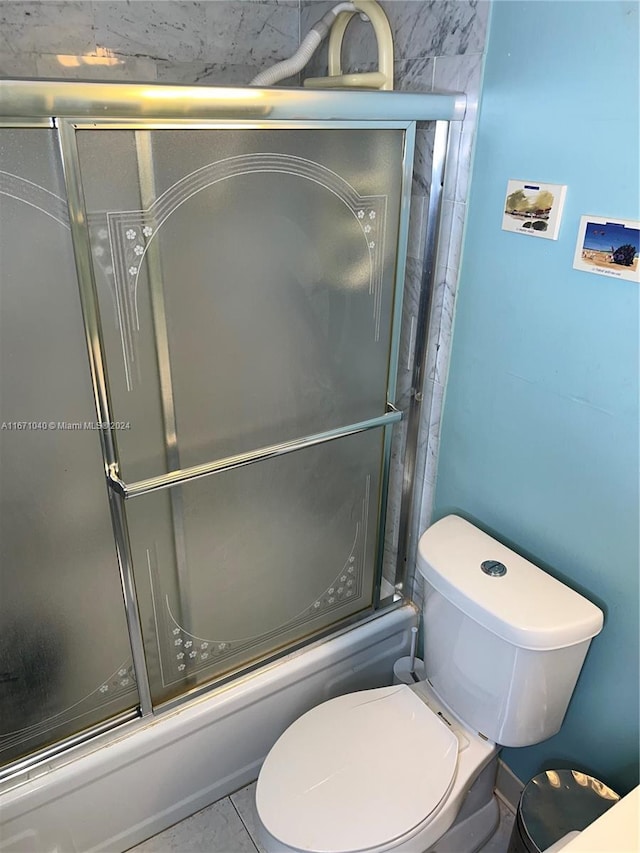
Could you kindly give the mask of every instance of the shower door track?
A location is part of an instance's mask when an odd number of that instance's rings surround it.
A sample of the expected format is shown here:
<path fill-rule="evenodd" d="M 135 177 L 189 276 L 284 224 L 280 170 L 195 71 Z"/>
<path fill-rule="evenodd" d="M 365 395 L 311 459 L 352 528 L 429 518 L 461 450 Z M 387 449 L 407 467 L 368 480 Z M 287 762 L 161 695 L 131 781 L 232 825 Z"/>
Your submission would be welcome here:
<path fill-rule="evenodd" d="M 417 120 L 435 122 L 436 129 L 423 268 L 413 352 L 412 386 L 407 421 L 407 447 L 403 471 L 395 595 L 385 603 L 385 608 L 401 606 L 408 585 L 407 554 L 417 491 L 416 464 L 429 313 L 437 263 L 437 244 L 449 125 L 464 118 L 467 100 L 463 94 L 431 94 L 205 87 L 0 80 L 0 127 L 58 128 L 95 403 L 99 422 L 108 426 L 99 431 L 139 699 L 138 716 L 149 718 L 154 712 L 147 670 L 124 504 L 134 497 L 379 427 L 384 430 L 384 440 L 374 605 L 283 650 L 270 653 L 230 674 L 198 686 L 155 708 L 155 712 L 175 707 L 324 636 L 334 635 L 379 615 L 386 503 L 391 452 L 391 428 L 404 416 L 395 407 L 402 297 L 406 261 L 413 166 L 413 145 Z M 75 133 L 78 128 L 144 129 L 259 128 L 397 128 L 405 131 L 395 293 L 390 350 L 386 413 L 367 420 L 184 469 L 178 468 L 166 474 L 131 483 L 123 482 L 120 473 L 111 407 Z M 11 775 L 50 760 L 51 756 L 99 732 L 92 730 L 62 742 L 7 767 Z M 114 727 L 126 721 L 112 720 Z"/>

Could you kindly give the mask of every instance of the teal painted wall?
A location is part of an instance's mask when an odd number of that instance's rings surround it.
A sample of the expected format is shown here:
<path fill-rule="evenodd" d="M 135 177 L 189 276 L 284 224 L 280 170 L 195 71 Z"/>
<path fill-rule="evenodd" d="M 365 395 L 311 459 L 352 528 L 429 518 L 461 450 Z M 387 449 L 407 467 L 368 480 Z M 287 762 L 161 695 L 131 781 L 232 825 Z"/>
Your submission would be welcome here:
<path fill-rule="evenodd" d="M 493 7 L 443 425 L 434 517 L 456 512 L 478 523 L 599 604 L 606 612 L 605 629 L 592 645 L 561 732 L 541 745 L 503 751 L 504 760 L 523 781 L 546 768 L 570 766 L 591 772 L 623 793 L 638 782 L 639 512 L 638 479 L 639 285 L 571 269 L 580 215 L 639 218 L 639 175 L 638 3 L 617 1 L 499 0 Z M 567 199 L 558 242 L 501 232 L 501 213 L 508 178 L 568 184 Z"/>

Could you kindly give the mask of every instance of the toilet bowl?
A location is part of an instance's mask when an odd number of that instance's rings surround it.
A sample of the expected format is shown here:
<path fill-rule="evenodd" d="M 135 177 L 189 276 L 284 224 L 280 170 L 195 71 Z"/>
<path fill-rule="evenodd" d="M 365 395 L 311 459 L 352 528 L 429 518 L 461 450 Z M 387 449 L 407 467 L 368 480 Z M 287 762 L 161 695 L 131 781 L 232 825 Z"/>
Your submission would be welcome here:
<path fill-rule="evenodd" d="M 498 825 L 498 810 L 492 788 L 496 756 L 501 745 L 516 746 L 537 742 L 558 732 L 590 641 L 602 628 L 602 612 L 590 602 L 459 517 L 450 516 L 431 527 L 420 540 L 418 568 L 425 580 L 424 630 L 426 679 L 415 684 L 377 688 L 334 698 L 305 713 L 284 732 L 265 759 L 255 791 L 260 838 L 267 853 L 426 853 L 472 853 L 482 846 Z"/>
<path fill-rule="evenodd" d="M 468 729 L 443 706 L 425 681 L 411 687 L 403 685 L 368 690 L 331 699 L 302 716 L 283 734 L 265 761 L 255 790 L 261 840 L 268 853 L 309 850 L 342 853 L 357 851 L 376 853 L 389 850 L 419 853 L 430 848 L 453 823 L 461 802 L 474 780 L 497 753 L 496 746 Z M 380 747 L 380 732 L 388 732 L 388 746 Z M 497 805 L 488 824 L 491 832 L 497 819 Z"/>

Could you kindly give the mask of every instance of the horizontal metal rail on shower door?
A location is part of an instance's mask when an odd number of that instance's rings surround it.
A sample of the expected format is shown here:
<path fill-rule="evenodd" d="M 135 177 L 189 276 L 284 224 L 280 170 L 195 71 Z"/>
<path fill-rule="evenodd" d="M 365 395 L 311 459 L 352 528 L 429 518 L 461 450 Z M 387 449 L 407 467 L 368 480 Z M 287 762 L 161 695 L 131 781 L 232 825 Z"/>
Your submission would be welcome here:
<path fill-rule="evenodd" d="M 1 120 L 41 117 L 50 122 L 51 118 L 76 118 L 163 119 L 189 121 L 204 119 L 224 120 L 235 119 L 266 121 L 299 120 L 369 120 L 377 122 L 381 119 L 414 121 L 463 120 L 468 100 L 463 93 L 430 93 L 332 90 L 328 91 L 299 88 L 215 87 L 203 86 L 37 80 L 8 80 L 0 80 L 0 116 Z"/>
<path fill-rule="evenodd" d="M 170 472 L 166 474 L 128 484 L 119 478 L 116 464 L 109 465 L 108 478 L 109 485 L 124 498 L 128 499 L 175 486 L 218 473 L 232 470 L 342 438 L 350 436 L 376 428 L 390 426 L 402 420 L 402 413 L 391 404 L 387 404 L 390 411 L 383 415 L 363 421 L 293 440 L 276 444 L 195 466 Z"/>

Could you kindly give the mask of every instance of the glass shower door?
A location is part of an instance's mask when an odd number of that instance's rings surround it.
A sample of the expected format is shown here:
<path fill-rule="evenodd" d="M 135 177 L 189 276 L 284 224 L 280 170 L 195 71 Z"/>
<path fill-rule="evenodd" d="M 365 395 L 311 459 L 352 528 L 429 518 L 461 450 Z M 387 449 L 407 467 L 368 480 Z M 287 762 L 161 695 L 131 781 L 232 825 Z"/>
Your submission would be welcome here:
<path fill-rule="evenodd" d="M 112 529 L 84 333 L 55 130 L 42 128 L 0 129 L 0 469 L 0 765 L 134 709 L 138 701 Z"/>
<path fill-rule="evenodd" d="M 381 427 L 323 442 L 310 441 L 294 453 L 265 453 L 259 461 L 246 459 L 253 454 L 378 418 L 386 412 L 394 325 L 397 315 L 395 274 L 405 139 L 404 130 L 356 127 L 216 128 L 109 127 L 78 127 L 75 134 L 114 419 L 126 428 L 116 432 L 118 477 L 131 486 L 126 513 L 151 691 L 155 703 L 286 647 L 372 606 L 375 594 L 387 428 Z M 180 474 L 218 462 L 221 470 L 202 479 Z"/>

